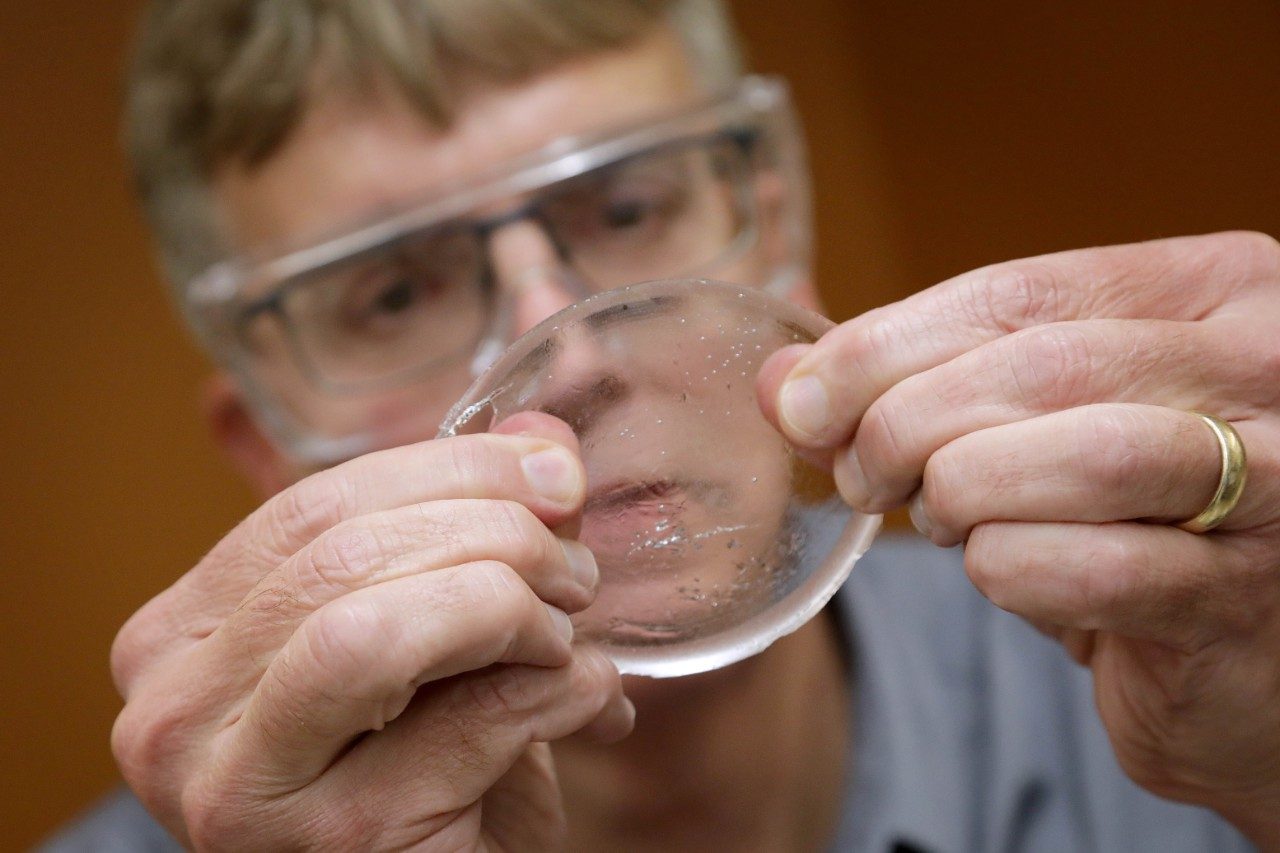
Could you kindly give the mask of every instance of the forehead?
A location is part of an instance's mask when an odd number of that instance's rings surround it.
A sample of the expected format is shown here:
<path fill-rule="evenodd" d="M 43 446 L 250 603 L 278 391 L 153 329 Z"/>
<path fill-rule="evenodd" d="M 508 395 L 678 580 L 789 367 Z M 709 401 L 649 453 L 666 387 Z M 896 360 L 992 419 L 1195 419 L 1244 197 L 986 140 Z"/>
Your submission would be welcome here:
<path fill-rule="evenodd" d="M 447 130 L 433 127 L 419 111 L 394 95 L 334 94 L 313 103 L 288 139 L 272 157 L 251 169 L 232 163 L 215 174 L 212 190 L 233 251 L 241 252 L 307 242 L 428 195 L 434 189 L 483 172 L 503 162 L 546 146 L 555 140 L 639 121 L 696 99 L 699 85 L 676 35 L 659 27 L 650 36 L 624 49 L 582 58 L 518 84 L 470 88 L 462 93 L 455 120 Z"/>

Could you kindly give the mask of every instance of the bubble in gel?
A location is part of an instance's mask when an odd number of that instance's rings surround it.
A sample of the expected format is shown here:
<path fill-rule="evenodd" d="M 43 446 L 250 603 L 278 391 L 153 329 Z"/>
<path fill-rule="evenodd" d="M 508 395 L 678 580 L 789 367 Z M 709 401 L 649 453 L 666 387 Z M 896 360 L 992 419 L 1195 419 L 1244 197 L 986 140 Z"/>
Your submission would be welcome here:
<path fill-rule="evenodd" d="M 599 643 L 622 672 L 660 677 L 690 674 L 728 665 L 760 651 L 816 614 L 835 592 L 874 537 L 881 518 L 852 513 L 839 499 L 829 474 L 805 462 L 761 415 L 754 379 L 768 355 L 790 344 L 812 342 L 833 325 L 830 321 L 759 290 L 703 280 L 651 282 L 600 294 L 563 310 L 519 339 L 480 377 L 445 419 L 440 436 L 483 431 L 521 411 L 543 411 L 566 421 L 580 441 L 589 484 L 579 537 L 596 555 L 602 579 L 596 602 L 573 618 L 578 641 Z"/>

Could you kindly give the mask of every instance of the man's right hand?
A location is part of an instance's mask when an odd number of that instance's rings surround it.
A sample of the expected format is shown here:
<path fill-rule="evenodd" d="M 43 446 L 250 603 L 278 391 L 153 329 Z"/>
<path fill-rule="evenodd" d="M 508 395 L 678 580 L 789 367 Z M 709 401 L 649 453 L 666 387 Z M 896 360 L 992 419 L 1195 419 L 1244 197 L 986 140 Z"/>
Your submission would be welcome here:
<path fill-rule="evenodd" d="M 201 849 L 325 848 L 540 849 L 555 845 L 565 827 L 547 742 L 579 732 L 607 741 L 627 735 L 635 718 L 614 666 L 597 651 L 572 645 L 568 617 L 592 602 L 598 577 L 593 558 L 584 546 L 551 533 L 576 518 L 584 499 L 585 477 L 571 430 L 551 417 L 531 415 L 511 419 L 500 433 L 451 438 L 375 453 L 312 476 L 273 498 L 230 533 L 190 572 L 139 611 L 121 630 L 112 652 L 112 670 L 126 703 L 113 731 L 113 749 L 125 778 L 151 812 L 182 842 Z"/>

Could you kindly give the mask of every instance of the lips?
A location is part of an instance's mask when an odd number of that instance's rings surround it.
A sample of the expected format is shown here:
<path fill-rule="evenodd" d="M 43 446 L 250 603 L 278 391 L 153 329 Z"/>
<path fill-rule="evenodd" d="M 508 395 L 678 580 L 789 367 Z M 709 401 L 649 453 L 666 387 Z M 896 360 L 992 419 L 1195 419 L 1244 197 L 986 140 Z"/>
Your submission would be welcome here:
<path fill-rule="evenodd" d="M 620 568 L 633 562 L 641 551 L 659 544 L 665 538 L 670 538 L 679 525 L 678 521 L 688 508 L 688 490 L 677 480 L 659 480 L 614 482 L 589 494 L 583 513 L 582 538 L 599 559 Z"/>
<path fill-rule="evenodd" d="M 698 551 L 703 547 L 704 530 L 720 528 L 729 490 L 722 484 L 699 480 L 654 479 L 642 481 L 614 481 L 590 493 L 584 508 L 581 539 L 595 554 L 604 573 L 612 580 L 638 580 L 660 574 L 682 573 L 687 568 L 691 550 Z"/>
<path fill-rule="evenodd" d="M 590 491 L 584 506 L 584 515 L 589 515 L 635 509 L 639 507 L 658 506 L 676 502 L 683 497 L 685 490 L 679 481 L 671 479 L 657 479 L 645 481 L 620 480 Z"/>

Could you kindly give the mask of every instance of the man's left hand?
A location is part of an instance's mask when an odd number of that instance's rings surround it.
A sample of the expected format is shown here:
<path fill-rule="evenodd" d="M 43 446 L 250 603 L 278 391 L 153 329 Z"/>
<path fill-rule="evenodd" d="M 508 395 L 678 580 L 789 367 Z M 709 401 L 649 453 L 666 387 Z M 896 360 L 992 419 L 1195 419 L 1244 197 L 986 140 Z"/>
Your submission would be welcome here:
<path fill-rule="evenodd" d="M 910 502 L 913 521 L 938 545 L 964 543 L 966 572 L 984 596 L 1057 638 L 1094 675 L 1097 704 L 1121 765 L 1135 781 L 1159 795 L 1213 807 L 1263 846 L 1280 846 L 1280 243 L 1259 234 L 1225 234 L 1057 254 L 979 269 L 847 322 L 810 347 L 790 347 L 767 363 L 759 381 L 764 410 L 795 444 L 833 465 L 843 497 L 857 510 L 879 512 Z M 1240 502 L 1220 527 L 1199 536 L 1175 525 L 1203 511 L 1217 489 L 1223 466 L 1217 437 L 1195 411 L 1211 414 L 1235 426 L 1248 453 L 1248 479 Z"/>

